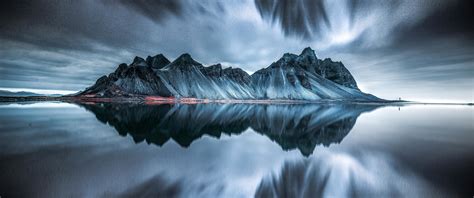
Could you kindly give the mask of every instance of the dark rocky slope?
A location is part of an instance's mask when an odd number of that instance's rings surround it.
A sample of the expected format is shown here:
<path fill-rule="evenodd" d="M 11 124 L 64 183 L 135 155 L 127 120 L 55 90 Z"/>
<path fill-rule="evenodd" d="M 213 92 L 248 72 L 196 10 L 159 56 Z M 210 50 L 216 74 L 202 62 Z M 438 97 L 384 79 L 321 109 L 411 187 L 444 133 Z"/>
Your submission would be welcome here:
<path fill-rule="evenodd" d="M 366 101 L 381 100 L 373 96 L 360 91 L 354 78 L 341 62 L 334 62 L 330 59 L 319 60 L 311 48 L 305 48 L 300 55 L 285 53 L 283 57 L 266 68 L 256 71 L 252 76 L 239 68 L 224 68 L 219 64 L 206 67 L 196 61 L 188 54 L 183 54 L 172 62 L 161 54 L 152 57 L 148 56 L 146 60 L 137 56 L 130 65 L 120 64 L 116 71 L 107 76 L 103 76 L 92 86 L 83 91 L 79 95 L 91 95 L 97 97 L 105 97 L 147 95 L 167 97 L 211 99 L 287 99 L 310 100 L 328 99 L 347 100 L 362 100 Z"/>

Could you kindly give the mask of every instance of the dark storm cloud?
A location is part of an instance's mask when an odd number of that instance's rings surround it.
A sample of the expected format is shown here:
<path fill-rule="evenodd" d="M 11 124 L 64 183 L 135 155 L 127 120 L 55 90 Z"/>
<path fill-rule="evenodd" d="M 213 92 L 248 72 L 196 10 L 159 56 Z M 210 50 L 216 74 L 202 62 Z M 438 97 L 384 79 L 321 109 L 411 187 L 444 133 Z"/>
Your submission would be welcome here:
<path fill-rule="evenodd" d="M 80 90 L 93 83 L 97 78 L 114 70 L 117 65 L 122 62 L 130 62 L 135 55 L 143 56 L 164 53 L 175 57 L 182 53 L 189 52 L 193 54 L 207 54 L 201 48 L 214 47 L 216 52 L 224 50 L 215 48 L 220 44 L 206 38 L 215 27 L 213 26 L 225 13 L 224 5 L 217 1 L 200 2 L 183 0 L 169 1 L 151 1 L 143 0 L 131 1 L 91 0 L 73 1 L 39 0 L 33 1 L 23 0 L 13 1 L 0 1 L 0 52 L 2 56 L 0 60 L 0 83 L 2 87 L 17 87 Z M 189 19 L 197 21 L 191 24 L 186 24 Z M 175 24 L 170 24 L 169 20 L 175 20 Z M 217 55 L 207 53 L 210 58 Z M 205 25 L 205 31 L 198 29 Z"/>
<path fill-rule="evenodd" d="M 179 16 L 183 14 L 183 4 L 182 0 L 175 0 L 171 1 L 167 0 L 118 0 L 127 7 L 129 7 L 135 10 L 143 15 L 148 17 L 156 21 L 160 21 L 165 19 L 169 14 Z M 116 2 L 115 0 L 111 2 Z"/>
<path fill-rule="evenodd" d="M 83 0 L 79 1 L 67 0 L 13 0 L 0 2 L 0 87 L 80 90 L 91 84 L 100 76 L 112 72 L 120 62 L 129 63 L 134 56 L 145 56 L 163 53 L 171 60 L 183 53 L 191 53 L 195 59 L 204 64 L 222 63 L 226 66 L 237 66 L 251 72 L 267 66 L 286 52 L 299 53 L 304 47 L 311 46 L 320 58 L 330 57 L 343 62 L 355 76 L 356 80 L 370 89 L 366 90 L 382 97 L 390 97 L 397 91 L 384 91 L 383 87 L 389 84 L 431 85 L 436 78 L 438 88 L 456 87 L 455 79 L 463 85 L 472 82 L 473 22 L 472 1 L 464 0 L 445 1 L 441 0 L 393 0 L 389 1 L 367 0 L 341 0 L 337 1 L 321 0 L 280 0 L 234 0 L 224 1 L 214 0 L 204 1 L 182 0 Z M 462 88 L 452 88 L 460 93 Z"/>
<path fill-rule="evenodd" d="M 78 50 L 91 50 L 91 44 L 95 43 L 111 45 L 117 47 L 131 44 L 140 35 L 126 28 L 135 25 L 124 19 L 128 14 L 112 13 L 109 12 L 115 11 L 119 12 L 123 10 L 92 1 L 64 1 L 42 0 L 30 1 L 20 0 L 18 1 L 2 1 L 0 11 L 3 13 L 1 17 L 0 36 L 5 39 L 11 40 L 15 40 L 39 46 L 43 48 Z"/>
<path fill-rule="evenodd" d="M 68 89 L 79 90 L 94 81 L 99 76 L 109 72 L 121 61 L 129 62 L 130 56 L 144 52 L 143 43 L 149 42 L 147 37 L 143 35 L 142 29 L 145 33 L 149 29 L 146 23 L 137 23 L 142 17 L 124 7 L 100 1 L 64 1 L 42 0 L 30 1 L 24 0 L 16 1 L 0 1 L 0 40 L 2 44 L 0 51 L 2 55 L 0 62 L 1 66 L 0 81 L 3 87 L 21 87 L 40 88 L 46 86 L 51 89 Z M 154 7 L 156 12 L 164 13 L 167 11 Z"/>
<path fill-rule="evenodd" d="M 326 26 L 330 27 L 330 22 L 327 17 L 323 0 L 304 0 L 300 1 L 284 0 L 281 1 L 277 0 L 256 0 L 255 5 L 263 18 L 269 20 L 273 23 L 278 23 L 286 35 L 298 35 L 308 39 L 318 35 L 320 26 Z"/>
<path fill-rule="evenodd" d="M 414 36 L 425 37 L 421 33 L 429 34 L 440 33 L 450 34 L 455 33 L 469 34 L 472 38 L 474 16 L 472 10 L 474 6 L 472 1 L 466 0 L 440 1 L 416 0 L 418 1 L 404 0 L 381 1 L 373 0 L 347 0 L 335 1 L 319 0 L 315 1 L 309 0 L 280 0 L 255 0 L 255 4 L 262 18 L 266 19 L 279 26 L 285 34 L 302 38 L 306 40 L 316 40 L 324 42 L 326 38 L 337 37 L 342 38 L 346 36 L 347 40 L 342 39 L 339 43 L 346 44 L 352 42 L 359 42 L 357 47 L 386 45 L 392 43 L 401 37 L 413 38 Z"/>
<path fill-rule="evenodd" d="M 322 57 L 330 57 L 343 62 L 355 76 L 356 80 L 363 86 L 364 90 L 384 98 L 395 98 L 402 97 L 416 100 L 422 98 L 433 98 L 459 100 L 472 100 L 472 87 L 474 72 L 474 22 L 473 1 L 465 0 L 442 1 L 438 0 L 394 0 L 388 1 L 366 0 L 347 0 L 333 1 L 325 0 L 311 1 L 301 0 L 291 1 L 255 0 L 255 4 L 261 17 L 275 25 L 288 37 L 292 37 L 306 41 L 316 48 L 316 52 Z"/>
<path fill-rule="evenodd" d="M 178 0 L 121 0 L 117 1 L 113 0 L 101 0 L 108 4 L 120 4 L 127 9 L 133 10 L 139 14 L 144 16 L 157 23 L 161 23 L 170 17 L 184 17 L 188 15 L 193 15 L 194 17 L 199 14 L 204 15 L 208 15 L 216 17 L 219 15 L 225 14 L 225 10 L 221 2 L 216 0 L 206 1 Z"/>
<path fill-rule="evenodd" d="M 439 9 L 433 12 L 430 16 L 425 18 L 412 28 L 402 32 L 400 36 L 402 40 L 409 42 L 415 42 L 419 39 L 428 39 L 440 37 L 463 37 L 472 41 L 474 40 L 474 12 L 472 11 L 474 7 L 474 1 L 466 0 L 458 0 L 446 5 Z"/>
<path fill-rule="evenodd" d="M 328 15 L 329 13 L 334 11 L 327 7 L 327 1 L 323 0 L 295 0 L 297 1 L 289 0 L 255 0 L 255 4 L 262 18 L 270 21 L 275 24 L 278 24 L 286 35 L 298 36 L 308 40 L 321 36 L 321 29 L 331 29 L 331 26 L 336 26 L 340 25 L 331 20 Z M 354 23 L 357 13 L 364 9 L 366 9 L 369 2 L 374 3 L 373 1 L 350 0 L 346 1 L 338 1 L 337 4 L 348 7 L 347 17 L 351 21 L 351 25 Z M 395 6 L 397 1 L 388 1 L 391 3 L 382 3 L 387 9 L 391 9 Z M 342 9 L 340 6 L 338 9 Z"/>

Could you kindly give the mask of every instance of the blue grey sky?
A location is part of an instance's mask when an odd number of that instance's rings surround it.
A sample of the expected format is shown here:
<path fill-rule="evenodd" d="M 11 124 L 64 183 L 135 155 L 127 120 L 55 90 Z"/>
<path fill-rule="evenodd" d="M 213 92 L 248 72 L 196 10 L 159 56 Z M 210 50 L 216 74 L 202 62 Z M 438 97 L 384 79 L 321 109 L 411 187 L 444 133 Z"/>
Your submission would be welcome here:
<path fill-rule="evenodd" d="M 281 57 L 285 52 L 298 53 L 308 45 L 315 50 L 318 57 L 342 61 L 351 72 L 363 91 L 388 99 L 402 98 L 409 100 L 451 102 L 472 102 L 474 97 L 474 31 L 473 2 L 468 0 L 342 0 L 338 1 L 322 0 L 231 0 L 227 1 L 213 0 L 194 1 L 190 0 L 62 0 L 12 0 L 0 2 L 0 87 L 6 88 L 79 91 L 94 83 L 97 78 L 114 70 L 119 63 L 130 63 L 134 56 L 144 57 L 162 53 L 171 60 L 183 53 L 189 53 L 198 61 L 204 64 L 221 63 L 225 66 L 240 67 L 250 73 L 267 66 Z"/>

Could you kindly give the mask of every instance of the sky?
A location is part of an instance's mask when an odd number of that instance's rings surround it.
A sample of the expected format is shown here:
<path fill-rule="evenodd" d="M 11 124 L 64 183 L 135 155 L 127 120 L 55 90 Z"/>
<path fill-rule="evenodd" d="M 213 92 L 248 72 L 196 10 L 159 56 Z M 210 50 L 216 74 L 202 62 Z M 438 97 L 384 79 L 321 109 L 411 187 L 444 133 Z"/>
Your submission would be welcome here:
<path fill-rule="evenodd" d="M 189 53 L 196 60 L 206 65 L 220 62 L 225 66 L 240 67 L 250 73 L 267 66 L 281 57 L 285 52 L 298 53 L 308 46 L 314 49 L 318 58 L 329 58 L 343 63 L 353 75 L 362 90 L 382 98 L 434 102 L 474 102 L 474 4 L 472 0 L 321 0 L 201 0 L 18 0 L 0 1 L 0 87 L 18 90 L 79 91 L 93 84 L 96 79 L 113 71 L 121 62 L 130 63 L 136 55 L 144 57 L 161 53 L 172 60 L 184 53 Z"/>

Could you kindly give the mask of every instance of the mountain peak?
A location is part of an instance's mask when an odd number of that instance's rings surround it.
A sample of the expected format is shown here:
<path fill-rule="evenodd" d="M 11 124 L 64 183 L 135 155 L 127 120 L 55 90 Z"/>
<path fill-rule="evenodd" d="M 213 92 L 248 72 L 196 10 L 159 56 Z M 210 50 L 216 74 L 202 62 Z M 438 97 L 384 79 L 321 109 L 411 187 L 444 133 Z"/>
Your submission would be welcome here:
<path fill-rule="evenodd" d="M 314 50 L 310 47 L 309 46 L 305 48 L 304 47 L 303 52 L 306 51 L 313 51 L 314 53 Z"/>
<path fill-rule="evenodd" d="M 164 55 L 160 53 L 160 54 L 155 55 L 154 58 L 160 58 L 167 59 Z"/>
<path fill-rule="evenodd" d="M 150 56 L 147 57 L 146 62 L 148 65 L 149 66 L 154 69 L 160 69 L 164 67 L 170 63 L 170 62 L 163 54 L 159 54 L 152 57 Z"/>
<path fill-rule="evenodd" d="M 189 60 L 193 60 L 193 59 L 190 54 L 186 53 L 185 53 L 181 55 L 175 60 L 187 60 L 185 61 Z"/>
<path fill-rule="evenodd" d="M 145 66 L 147 65 L 145 60 L 142 58 L 138 56 L 135 56 L 131 65 L 134 66 Z"/>
<path fill-rule="evenodd" d="M 175 60 L 168 65 L 167 68 L 172 68 L 174 67 L 183 68 L 191 66 L 201 66 L 202 68 L 202 64 L 196 61 L 192 58 L 190 54 L 186 53 L 185 53 L 181 55 Z"/>
<path fill-rule="evenodd" d="M 290 53 L 285 53 L 279 60 L 273 63 L 268 67 L 271 68 L 283 68 L 287 67 L 294 64 L 291 63 L 294 63 L 296 59 L 297 57 L 298 59 L 298 55 L 297 55 Z"/>
<path fill-rule="evenodd" d="M 297 55 L 290 53 L 285 53 L 282 58 L 285 59 L 293 59 L 297 57 Z"/>
<path fill-rule="evenodd" d="M 301 52 L 300 56 L 307 56 L 316 58 L 315 52 L 312 48 L 308 47 L 307 47 Z"/>
<path fill-rule="evenodd" d="M 185 53 L 181 55 L 174 61 L 172 62 L 175 63 L 175 62 L 178 63 L 188 64 L 197 65 L 202 65 L 196 61 L 192 58 L 190 54 L 186 53 Z"/>
<path fill-rule="evenodd" d="M 314 66 L 317 65 L 318 59 L 316 55 L 315 54 L 314 50 L 309 47 L 306 47 L 297 58 L 297 61 L 299 65 L 308 70 L 314 71 Z"/>
<path fill-rule="evenodd" d="M 221 69 L 222 69 L 222 65 L 220 63 L 216 63 L 218 64 L 211 65 L 206 68 Z"/>

